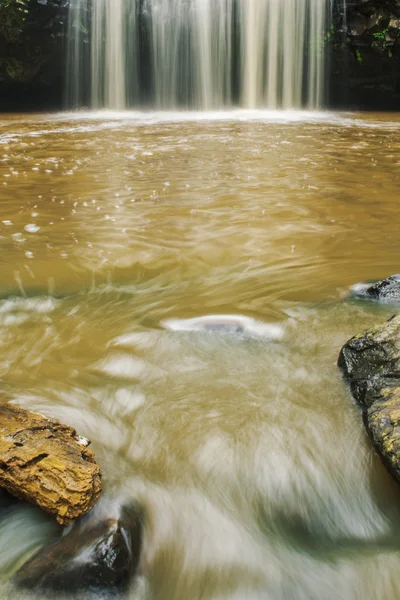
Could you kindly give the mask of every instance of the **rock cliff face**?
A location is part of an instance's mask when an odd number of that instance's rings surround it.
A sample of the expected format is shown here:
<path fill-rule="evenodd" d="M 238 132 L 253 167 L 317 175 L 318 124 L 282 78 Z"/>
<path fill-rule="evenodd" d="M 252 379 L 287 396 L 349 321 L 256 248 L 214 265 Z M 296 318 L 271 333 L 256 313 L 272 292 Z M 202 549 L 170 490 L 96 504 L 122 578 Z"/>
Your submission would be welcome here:
<path fill-rule="evenodd" d="M 0 0 L 0 110 L 42 110 L 56 108 L 61 108 L 64 83 L 65 61 L 65 37 L 68 0 Z"/>
<path fill-rule="evenodd" d="M 341 108 L 380 110 L 398 110 L 400 106 L 400 0 L 335 0 L 333 22 L 327 36 L 331 59 L 328 104 L 332 107 Z"/>

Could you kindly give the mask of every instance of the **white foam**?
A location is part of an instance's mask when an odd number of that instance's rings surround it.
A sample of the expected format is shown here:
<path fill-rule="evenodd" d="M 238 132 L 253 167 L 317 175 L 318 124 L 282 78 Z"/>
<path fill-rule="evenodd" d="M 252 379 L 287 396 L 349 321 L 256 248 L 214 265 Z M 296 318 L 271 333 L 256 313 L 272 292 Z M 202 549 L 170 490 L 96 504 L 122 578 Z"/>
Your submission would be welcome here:
<path fill-rule="evenodd" d="M 28 224 L 24 227 L 25 231 L 29 232 L 30 233 L 35 233 L 39 231 L 40 229 L 40 227 L 35 224 L 31 224 L 33 223 L 29 224 Z"/>
<path fill-rule="evenodd" d="M 238 315 L 207 315 L 201 317 L 189 319 L 168 319 L 161 322 L 161 325 L 165 328 L 174 331 L 199 331 L 227 335 L 242 335 L 248 337 L 259 337 L 266 338 L 270 340 L 281 340 L 284 334 L 284 328 L 280 325 L 261 322 L 249 317 Z"/>
<path fill-rule="evenodd" d="M 350 288 L 351 292 L 355 293 L 356 294 L 363 294 L 371 287 L 372 283 L 359 283 L 352 285 Z"/>
<path fill-rule="evenodd" d="M 54 311 L 58 305 L 58 301 L 51 297 L 22 298 L 20 297 L 12 297 L 0 302 L 0 313 L 34 313 L 45 314 Z"/>

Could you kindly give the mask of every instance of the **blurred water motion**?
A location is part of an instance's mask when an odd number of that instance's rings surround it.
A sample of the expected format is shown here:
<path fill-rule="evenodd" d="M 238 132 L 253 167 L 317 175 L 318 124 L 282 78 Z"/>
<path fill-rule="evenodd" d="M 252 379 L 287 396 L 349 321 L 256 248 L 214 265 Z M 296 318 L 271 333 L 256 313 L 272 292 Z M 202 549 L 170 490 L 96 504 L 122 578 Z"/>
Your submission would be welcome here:
<path fill-rule="evenodd" d="M 144 507 L 147 517 L 141 572 L 130 593 L 131 600 L 338 600 L 397 600 L 400 596 L 399 567 L 400 499 L 398 490 L 372 452 L 358 412 L 342 382 L 335 363 L 340 347 L 351 335 L 392 314 L 393 309 L 343 299 L 350 284 L 398 273 L 398 168 L 400 157 L 397 117 L 311 115 L 234 113 L 222 115 L 143 115 L 7 117 L 0 127 L 1 240 L 0 369 L 3 390 L 26 406 L 69 423 L 90 439 L 104 474 L 105 497 L 132 497 Z M 32 551 L 55 535 L 52 525 L 37 510 L 17 504 L 0 523 L 0 570 L 3 580 Z M 239 335 L 226 315 L 245 316 L 244 329 L 257 323 L 275 335 Z M 192 326 L 208 315 L 221 315 L 229 329 L 205 332 Z M 6 600 L 16 598 L 16 591 L 3 582 L 0 594 Z M 24 600 L 32 595 L 18 592 Z"/>
<path fill-rule="evenodd" d="M 161 323 L 165 328 L 175 331 L 201 331 L 224 335 L 229 334 L 250 337 L 263 337 L 270 340 L 277 340 L 282 339 L 284 333 L 283 328 L 278 325 L 263 323 L 250 318 L 239 315 L 210 315 L 191 319 L 167 319 Z"/>
<path fill-rule="evenodd" d="M 159 109 L 196 108 L 205 110 L 226 108 L 237 104 L 249 108 L 263 107 L 278 108 L 320 107 L 323 97 L 325 46 L 321 41 L 328 27 L 331 6 L 327 0 L 251 0 L 98 0 L 92 5 L 86 0 L 75 0 L 69 4 L 68 31 L 68 63 L 67 92 L 68 106 L 73 109 L 88 105 L 95 109 L 103 107 L 122 110 L 128 107 L 149 106 Z"/>

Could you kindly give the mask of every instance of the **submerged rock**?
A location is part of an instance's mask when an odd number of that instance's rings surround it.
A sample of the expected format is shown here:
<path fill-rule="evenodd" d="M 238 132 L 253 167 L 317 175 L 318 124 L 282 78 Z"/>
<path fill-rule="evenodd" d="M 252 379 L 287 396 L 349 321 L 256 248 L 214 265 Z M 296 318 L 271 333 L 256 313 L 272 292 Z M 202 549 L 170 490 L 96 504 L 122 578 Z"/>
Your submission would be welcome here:
<path fill-rule="evenodd" d="M 13 581 L 17 586 L 44 592 L 59 592 L 76 594 L 80 592 L 91 591 L 96 594 L 100 591 L 106 591 L 107 595 L 124 591 L 127 587 L 139 564 L 142 534 L 141 515 L 135 507 L 124 506 L 119 509 L 119 514 L 106 518 L 97 515 L 95 511 L 73 524 L 69 532 L 47 548 L 43 548 L 26 563 L 21 568 L 14 576 Z"/>
<path fill-rule="evenodd" d="M 101 479 L 100 470 L 94 459 L 94 455 L 87 447 L 91 442 L 78 435 L 73 428 L 18 406 L 6 403 L 0 405 L 0 486 L 15 496 L 37 505 L 47 512 L 55 516 L 60 524 L 65 525 L 88 512 L 93 506 L 101 493 Z"/>
<path fill-rule="evenodd" d="M 357 284 L 351 288 L 352 295 L 360 298 L 373 300 L 386 303 L 400 303 L 400 274 L 396 274 L 385 279 L 372 284 Z"/>
<path fill-rule="evenodd" d="M 363 410 L 364 424 L 376 450 L 391 473 L 400 483 L 400 315 L 393 317 L 384 323 L 354 337 L 345 344 L 340 353 L 338 364 L 345 377 L 349 382 L 353 395 Z"/>
<path fill-rule="evenodd" d="M 165 320 L 160 324 L 167 329 L 178 331 L 200 331 L 218 334 L 233 334 L 251 337 L 259 337 L 266 338 L 270 340 L 277 340 L 283 338 L 283 329 L 280 325 L 266 323 L 241 315 L 208 315 L 190 319 L 171 319 Z"/>

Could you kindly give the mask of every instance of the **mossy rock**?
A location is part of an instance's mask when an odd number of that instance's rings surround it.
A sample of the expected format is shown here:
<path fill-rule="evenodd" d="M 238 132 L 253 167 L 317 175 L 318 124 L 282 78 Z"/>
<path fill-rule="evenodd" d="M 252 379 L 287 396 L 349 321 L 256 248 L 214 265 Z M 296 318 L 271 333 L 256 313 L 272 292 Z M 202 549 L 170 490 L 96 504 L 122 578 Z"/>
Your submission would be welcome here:
<path fill-rule="evenodd" d="M 383 324 L 372 328 L 350 339 L 343 347 L 340 353 L 338 364 L 350 386 L 353 395 L 363 411 L 364 424 L 375 449 L 392 475 L 400 482 L 400 315 L 396 315 Z"/>

